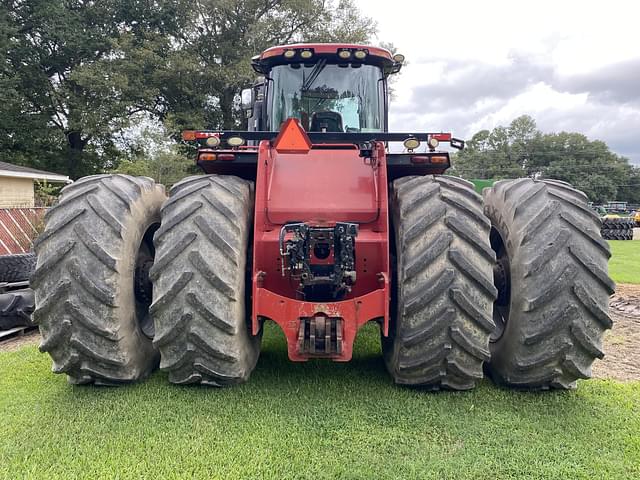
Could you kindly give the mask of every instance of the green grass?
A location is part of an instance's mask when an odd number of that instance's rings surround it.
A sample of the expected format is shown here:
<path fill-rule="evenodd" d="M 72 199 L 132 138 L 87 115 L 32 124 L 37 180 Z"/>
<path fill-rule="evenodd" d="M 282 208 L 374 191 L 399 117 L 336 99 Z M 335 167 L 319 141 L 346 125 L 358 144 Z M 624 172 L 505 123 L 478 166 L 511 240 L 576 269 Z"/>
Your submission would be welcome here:
<path fill-rule="evenodd" d="M 343 365 L 329 362 L 289 363 L 283 337 L 272 324 L 266 330 L 260 364 L 247 385 L 228 389 L 171 386 L 160 371 L 146 382 L 122 388 L 75 387 L 67 384 L 63 376 L 50 374 L 50 359 L 32 347 L 0 355 L 0 478 L 369 478 L 436 478 L 459 479 L 532 478 L 567 479 L 640 478 L 640 382 L 624 384 L 594 380 L 581 382 L 575 392 L 530 393 L 499 389 L 486 380 L 476 391 L 461 393 L 433 393 L 392 386 L 382 364 L 377 328 L 367 326 L 358 338 L 354 361 Z"/>
<path fill-rule="evenodd" d="M 609 262 L 609 273 L 615 282 L 620 283 L 625 283 L 640 284 L 640 241 L 628 241 L 614 240 L 609 242 L 611 249 L 612 256 Z"/>
<path fill-rule="evenodd" d="M 471 180 L 477 193 L 482 194 L 483 189 L 489 187 L 493 186 L 493 184 L 498 180 L 492 179 L 487 180 L 483 179 L 473 179 L 475 180 Z"/>

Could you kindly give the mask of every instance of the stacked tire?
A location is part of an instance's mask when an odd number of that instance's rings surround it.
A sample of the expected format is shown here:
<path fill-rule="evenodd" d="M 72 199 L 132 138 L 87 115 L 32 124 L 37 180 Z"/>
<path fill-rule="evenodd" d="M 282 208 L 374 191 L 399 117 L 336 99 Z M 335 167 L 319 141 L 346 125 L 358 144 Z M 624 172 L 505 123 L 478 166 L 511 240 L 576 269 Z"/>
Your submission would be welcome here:
<path fill-rule="evenodd" d="M 26 253 L 22 254 L 4 255 L 0 256 L 0 282 L 6 282 L 10 283 L 28 281 L 35 268 L 36 262 L 36 257 L 34 253 Z"/>
<path fill-rule="evenodd" d="M 31 318 L 31 314 L 34 309 L 34 298 L 33 291 L 25 287 L 35 267 L 36 261 L 35 254 L 31 253 L 0 256 L 0 330 L 8 330 L 14 328 L 35 326 Z"/>
<path fill-rule="evenodd" d="M 601 227 L 601 234 L 604 239 L 609 240 L 633 240 L 634 219 L 630 218 L 615 217 L 613 218 L 604 218 Z"/>

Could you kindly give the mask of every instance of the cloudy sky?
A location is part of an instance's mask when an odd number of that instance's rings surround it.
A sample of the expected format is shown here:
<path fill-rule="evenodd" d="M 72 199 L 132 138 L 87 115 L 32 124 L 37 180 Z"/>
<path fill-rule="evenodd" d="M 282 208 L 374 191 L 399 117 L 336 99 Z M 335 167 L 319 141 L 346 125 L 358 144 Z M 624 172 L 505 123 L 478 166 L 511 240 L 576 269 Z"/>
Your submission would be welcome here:
<path fill-rule="evenodd" d="M 499 1 L 495 0 L 463 1 L 357 0 L 361 10 L 378 22 L 380 41 L 392 41 L 409 62 L 395 85 L 396 97 L 391 107 L 390 130 L 410 130 L 451 131 L 460 138 L 468 138 L 478 130 L 507 124 L 521 114 L 532 114 L 542 131 L 576 131 L 607 142 L 611 149 L 640 165 L 640 3 L 632 0 L 585 1 L 559 0 Z"/>

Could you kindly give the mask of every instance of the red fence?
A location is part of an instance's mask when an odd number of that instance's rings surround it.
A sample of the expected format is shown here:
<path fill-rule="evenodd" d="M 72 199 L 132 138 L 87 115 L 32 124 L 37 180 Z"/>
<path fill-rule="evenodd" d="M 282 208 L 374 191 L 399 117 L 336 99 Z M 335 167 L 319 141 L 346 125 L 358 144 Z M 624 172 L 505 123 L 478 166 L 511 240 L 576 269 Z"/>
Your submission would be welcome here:
<path fill-rule="evenodd" d="M 0 210 L 0 255 L 26 253 L 31 249 L 33 240 L 36 238 L 41 229 L 43 218 L 46 208 L 4 208 Z"/>

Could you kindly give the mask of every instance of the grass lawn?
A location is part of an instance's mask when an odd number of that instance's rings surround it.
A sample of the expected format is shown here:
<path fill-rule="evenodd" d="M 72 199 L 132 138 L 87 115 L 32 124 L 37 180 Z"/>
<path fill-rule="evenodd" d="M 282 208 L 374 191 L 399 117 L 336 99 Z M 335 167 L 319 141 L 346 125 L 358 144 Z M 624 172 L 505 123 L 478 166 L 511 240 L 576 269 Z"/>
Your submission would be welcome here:
<path fill-rule="evenodd" d="M 487 381 L 472 393 L 431 393 L 392 386 L 382 364 L 377 328 L 367 326 L 358 338 L 355 357 L 351 363 L 312 362 L 297 365 L 287 361 L 284 338 L 273 325 L 268 325 L 263 344 L 263 354 L 249 384 L 229 389 L 171 386 L 161 371 L 144 383 L 122 388 L 73 387 L 67 384 L 64 377 L 50 373 L 50 359 L 32 347 L 0 355 L 0 478 L 330 478 L 438 478 L 457 479 L 532 478 L 567 479 L 640 478 L 640 382 L 625 384 L 595 380 L 581 382 L 575 392 L 528 393 L 499 389 Z"/>
<path fill-rule="evenodd" d="M 620 283 L 627 283 L 640 284 L 640 241 L 628 241 L 614 240 L 609 242 L 611 248 L 612 256 L 609 262 L 609 272 L 614 281 Z"/>

